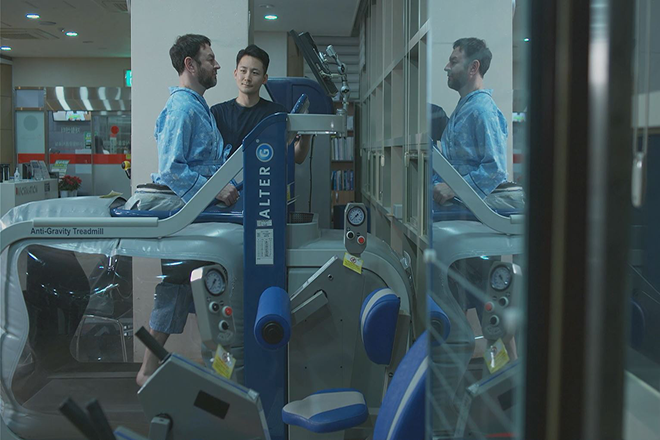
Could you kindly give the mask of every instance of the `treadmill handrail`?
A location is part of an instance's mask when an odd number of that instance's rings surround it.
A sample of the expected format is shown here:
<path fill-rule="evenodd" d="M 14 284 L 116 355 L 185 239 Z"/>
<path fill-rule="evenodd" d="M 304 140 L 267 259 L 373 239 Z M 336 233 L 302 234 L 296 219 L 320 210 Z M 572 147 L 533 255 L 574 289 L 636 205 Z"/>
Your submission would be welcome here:
<path fill-rule="evenodd" d="M 473 214 L 485 225 L 496 231 L 509 235 L 520 235 L 524 233 L 524 215 L 512 215 L 508 217 L 500 215 L 491 209 L 487 204 L 475 191 L 449 162 L 436 148 L 432 147 L 433 154 L 432 158 L 434 171 L 440 175 L 443 180 L 450 187 Z"/>
<path fill-rule="evenodd" d="M 171 235 L 183 229 L 190 224 L 200 215 L 221 189 L 225 187 L 243 169 L 243 154 L 240 148 L 241 153 L 232 155 L 185 205 L 177 213 L 166 219 L 159 219 L 155 217 L 139 218 L 117 218 L 111 217 L 101 218 L 58 217 L 50 218 L 46 217 L 36 218 L 17 223 L 0 230 L 0 252 L 15 242 L 31 237 L 43 239 L 57 239 L 70 237 L 70 231 L 66 232 L 63 228 L 102 228 L 101 232 L 88 234 L 83 238 L 156 238 Z M 60 228 L 63 230 L 49 233 L 33 233 L 33 228 Z"/>

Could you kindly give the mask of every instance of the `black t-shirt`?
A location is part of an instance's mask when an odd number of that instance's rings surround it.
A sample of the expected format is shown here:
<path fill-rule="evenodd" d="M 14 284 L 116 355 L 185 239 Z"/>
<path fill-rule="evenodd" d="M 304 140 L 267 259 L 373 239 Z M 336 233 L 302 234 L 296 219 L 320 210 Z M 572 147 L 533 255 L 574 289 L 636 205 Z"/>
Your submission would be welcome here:
<path fill-rule="evenodd" d="M 219 130 L 223 138 L 224 144 L 232 144 L 232 154 L 241 145 L 243 140 L 258 123 L 268 116 L 278 112 L 288 112 L 282 105 L 261 98 L 259 102 L 254 107 L 244 107 L 238 104 L 235 98 L 213 106 L 212 105 L 211 110 L 214 116 Z"/>

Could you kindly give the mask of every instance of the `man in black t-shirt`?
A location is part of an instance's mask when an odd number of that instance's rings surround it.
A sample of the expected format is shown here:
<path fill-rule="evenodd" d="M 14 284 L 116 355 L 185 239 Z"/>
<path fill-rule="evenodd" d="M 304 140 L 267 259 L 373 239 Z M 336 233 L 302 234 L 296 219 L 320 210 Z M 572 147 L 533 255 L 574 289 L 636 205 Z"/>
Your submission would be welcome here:
<path fill-rule="evenodd" d="M 238 90 L 238 97 L 213 106 L 211 110 L 216 120 L 217 125 L 225 143 L 232 145 L 231 155 L 239 148 L 243 140 L 258 123 L 268 116 L 278 112 L 288 112 L 283 106 L 259 97 L 260 89 L 268 80 L 267 70 L 269 63 L 269 56 L 265 51 L 255 45 L 250 45 L 238 53 L 234 75 Z M 303 162 L 309 151 L 310 136 L 297 137 L 294 145 L 295 161 L 299 164 Z"/>

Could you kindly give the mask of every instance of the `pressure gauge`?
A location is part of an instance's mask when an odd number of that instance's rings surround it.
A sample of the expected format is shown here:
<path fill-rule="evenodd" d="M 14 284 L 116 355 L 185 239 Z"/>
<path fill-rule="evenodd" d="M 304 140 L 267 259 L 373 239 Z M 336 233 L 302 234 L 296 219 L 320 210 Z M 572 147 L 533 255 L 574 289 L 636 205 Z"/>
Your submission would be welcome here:
<path fill-rule="evenodd" d="M 352 225 L 356 227 L 362 225 L 365 219 L 365 213 L 362 208 L 358 206 L 353 206 L 349 211 L 347 215 L 348 222 Z"/>
<path fill-rule="evenodd" d="M 492 288 L 499 291 L 502 291 L 506 289 L 510 286 L 512 279 L 512 274 L 507 266 L 498 266 L 492 271 L 490 280 Z"/>
<path fill-rule="evenodd" d="M 205 284 L 206 288 L 210 294 L 216 296 L 220 295 L 224 292 L 226 287 L 226 283 L 225 276 L 218 270 L 213 269 L 206 272 L 204 279 Z"/>

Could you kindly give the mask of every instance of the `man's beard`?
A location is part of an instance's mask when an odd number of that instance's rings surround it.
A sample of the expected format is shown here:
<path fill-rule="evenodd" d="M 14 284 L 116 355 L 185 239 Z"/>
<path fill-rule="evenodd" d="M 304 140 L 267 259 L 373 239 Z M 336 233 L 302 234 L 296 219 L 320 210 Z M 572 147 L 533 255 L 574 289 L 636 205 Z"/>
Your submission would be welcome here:
<path fill-rule="evenodd" d="M 459 78 L 453 77 L 449 77 L 448 80 L 448 87 L 453 90 L 457 91 L 461 89 L 465 84 L 466 83 Z"/>
<path fill-rule="evenodd" d="M 215 76 L 213 71 L 208 72 L 200 71 L 198 78 L 197 78 L 199 82 L 205 89 L 209 89 L 213 87 L 217 84 L 217 77 Z"/>

